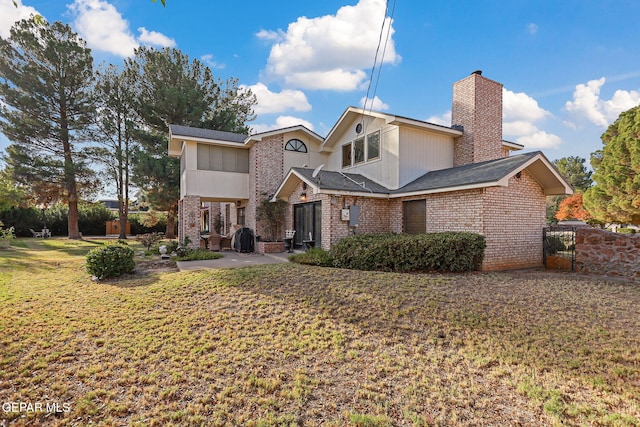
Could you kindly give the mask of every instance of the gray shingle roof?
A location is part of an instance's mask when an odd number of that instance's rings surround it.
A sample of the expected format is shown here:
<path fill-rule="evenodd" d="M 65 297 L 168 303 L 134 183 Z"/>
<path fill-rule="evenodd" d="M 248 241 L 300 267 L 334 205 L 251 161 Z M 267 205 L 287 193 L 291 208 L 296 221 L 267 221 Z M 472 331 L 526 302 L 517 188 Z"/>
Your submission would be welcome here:
<path fill-rule="evenodd" d="M 440 189 L 495 182 L 503 178 L 529 161 L 541 153 L 537 151 L 499 159 L 465 165 L 441 170 L 431 171 L 399 189 L 392 192 L 394 193 L 407 193 Z"/>
<path fill-rule="evenodd" d="M 396 194 L 422 192 L 487 183 L 494 183 L 509 175 L 533 158 L 540 154 L 540 152 L 532 152 L 473 164 L 429 172 L 410 183 L 396 190 L 391 190 L 359 174 L 342 173 L 334 171 L 321 170 L 316 178 L 312 178 L 313 170 L 304 168 L 293 168 L 294 171 L 308 181 L 314 183 L 319 189 L 324 190 L 381 194 L 391 195 Z"/>
<path fill-rule="evenodd" d="M 389 194 L 390 190 L 383 186 L 359 174 L 352 174 L 321 170 L 316 178 L 312 176 L 314 170 L 303 168 L 294 168 L 292 169 L 308 181 L 315 183 L 320 189 L 327 190 L 354 192 L 367 192 Z"/>
<path fill-rule="evenodd" d="M 197 128 L 179 125 L 170 125 L 170 131 L 172 135 L 178 135 L 182 136 L 218 140 L 232 142 L 243 143 L 247 137 L 247 135 L 239 134 L 231 132 Z"/>

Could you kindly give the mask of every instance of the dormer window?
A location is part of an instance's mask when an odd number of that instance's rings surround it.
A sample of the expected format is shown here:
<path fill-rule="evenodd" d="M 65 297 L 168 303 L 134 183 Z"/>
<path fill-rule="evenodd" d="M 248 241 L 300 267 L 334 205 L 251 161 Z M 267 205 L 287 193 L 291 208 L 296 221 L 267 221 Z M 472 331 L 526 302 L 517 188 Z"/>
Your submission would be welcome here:
<path fill-rule="evenodd" d="M 285 148 L 286 151 L 290 151 L 302 153 L 307 153 L 307 148 L 305 144 L 301 140 L 297 139 L 291 139 L 286 143 Z"/>

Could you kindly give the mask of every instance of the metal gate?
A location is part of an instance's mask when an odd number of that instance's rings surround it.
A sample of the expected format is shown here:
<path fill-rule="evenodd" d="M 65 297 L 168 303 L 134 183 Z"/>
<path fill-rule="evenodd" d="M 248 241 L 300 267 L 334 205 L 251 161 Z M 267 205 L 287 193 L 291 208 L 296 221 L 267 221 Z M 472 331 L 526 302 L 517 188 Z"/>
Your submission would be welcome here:
<path fill-rule="evenodd" d="M 575 243 L 576 227 L 572 226 L 551 226 L 543 229 L 543 258 L 545 267 L 549 269 L 555 269 L 571 271 L 575 271 Z"/>

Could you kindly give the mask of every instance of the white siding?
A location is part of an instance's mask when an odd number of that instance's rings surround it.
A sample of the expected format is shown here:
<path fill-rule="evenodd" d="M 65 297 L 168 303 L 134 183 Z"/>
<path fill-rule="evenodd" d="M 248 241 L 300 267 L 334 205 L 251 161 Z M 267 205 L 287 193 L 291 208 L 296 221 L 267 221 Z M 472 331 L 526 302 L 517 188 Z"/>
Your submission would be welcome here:
<path fill-rule="evenodd" d="M 429 171 L 444 169 L 453 167 L 454 141 L 452 137 L 432 133 L 414 129 L 404 128 L 400 130 L 400 137 L 401 141 L 399 153 L 399 163 L 401 166 L 399 172 L 399 187 L 403 186 L 411 182 Z"/>
<path fill-rule="evenodd" d="M 399 128 L 396 126 L 390 126 L 386 125 L 384 120 L 365 117 L 364 127 L 362 132 L 359 136 L 355 130 L 356 126 L 360 119 L 353 120 L 346 133 L 336 142 L 328 162 L 327 169 L 341 171 L 347 173 L 354 173 L 361 174 L 389 188 L 397 188 L 398 183 L 399 165 L 398 161 L 399 157 L 398 147 L 399 133 Z M 380 131 L 380 158 L 364 162 L 350 167 L 342 168 L 342 146 L 353 141 L 360 136 L 366 136 L 376 131 Z"/>
<path fill-rule="evenodd" d="M 182 175 L 181 184 L 181 198 L 187 195 L 197 195 L 204 201 L 234 201 L 249 198 L 249 174 L 217 171 L 208 171 L 188 170 Z"/>

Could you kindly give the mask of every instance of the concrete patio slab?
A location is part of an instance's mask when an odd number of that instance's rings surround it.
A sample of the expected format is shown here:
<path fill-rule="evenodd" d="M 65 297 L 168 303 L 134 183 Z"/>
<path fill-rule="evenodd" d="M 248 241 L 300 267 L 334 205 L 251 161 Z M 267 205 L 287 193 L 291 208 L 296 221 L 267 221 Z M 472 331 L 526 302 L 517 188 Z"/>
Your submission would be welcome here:
<path fill-rule="evenodd" d="M 270 264 L 288 262 L 287 253 L 277 254 L 238 253 L 231 251 L 223 252 L 224 257 L 219 259 L 198 261 L 178 261 L 177 266 L 180 271 L 187 271 L 203 269 L 230 268 L 235 268 L 256 265 Z"/>

